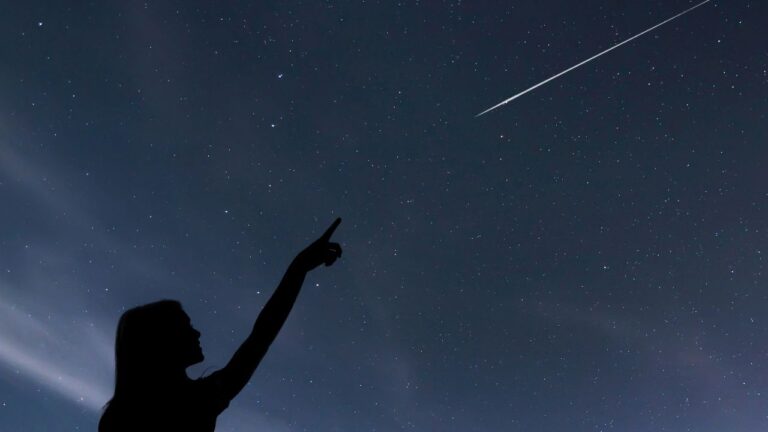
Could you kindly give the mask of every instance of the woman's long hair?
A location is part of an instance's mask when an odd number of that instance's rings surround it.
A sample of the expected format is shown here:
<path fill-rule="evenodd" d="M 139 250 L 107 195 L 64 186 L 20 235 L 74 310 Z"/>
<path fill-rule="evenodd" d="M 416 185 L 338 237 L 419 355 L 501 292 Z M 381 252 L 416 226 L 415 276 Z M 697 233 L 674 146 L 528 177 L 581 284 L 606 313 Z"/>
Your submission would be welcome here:
<path fill-rule="evenodd" d="M 177 326 L 184 313 L 180 303 L 174 300 L 162 300 L 130 309 L 123 313 L 118 323 L 115 346 L 115 386 L 113 398 L 107 403 L 106 409 L 115 408 L 115 405 L 133 405 L 159 394 L 155 391 L 172 364 L 174 357 L 173 331 Z"/>

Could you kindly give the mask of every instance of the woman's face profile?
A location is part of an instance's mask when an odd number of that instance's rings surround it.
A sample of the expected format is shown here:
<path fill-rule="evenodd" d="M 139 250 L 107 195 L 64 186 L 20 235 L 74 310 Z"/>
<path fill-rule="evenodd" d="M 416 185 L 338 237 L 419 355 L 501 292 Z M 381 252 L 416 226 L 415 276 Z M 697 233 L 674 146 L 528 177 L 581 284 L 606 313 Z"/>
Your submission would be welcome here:
<path fill-rule="evenodd" d="M 178 360 L 185 368 L 203 361 L 204 357 L 199 340 L 201 333 L 194 328 L 188 315 L 182 310 L 176 319 L 175 319 L 170 332 L 170 336 L 172 340 L 173 351 L 178 352 Z"/>

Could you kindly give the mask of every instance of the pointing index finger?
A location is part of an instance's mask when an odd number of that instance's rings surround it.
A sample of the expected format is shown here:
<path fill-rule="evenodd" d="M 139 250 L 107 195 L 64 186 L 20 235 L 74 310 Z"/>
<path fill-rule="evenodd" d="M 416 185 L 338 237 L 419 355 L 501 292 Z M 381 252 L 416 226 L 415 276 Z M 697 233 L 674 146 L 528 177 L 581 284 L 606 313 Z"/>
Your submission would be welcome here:
<path fill-rule="evenodd" d="M 332 235 L 341 222 L 341 218 L 337 218 L 325 232 L 321 237 L 321 239 L 325 241 L 329 241 Z"/>

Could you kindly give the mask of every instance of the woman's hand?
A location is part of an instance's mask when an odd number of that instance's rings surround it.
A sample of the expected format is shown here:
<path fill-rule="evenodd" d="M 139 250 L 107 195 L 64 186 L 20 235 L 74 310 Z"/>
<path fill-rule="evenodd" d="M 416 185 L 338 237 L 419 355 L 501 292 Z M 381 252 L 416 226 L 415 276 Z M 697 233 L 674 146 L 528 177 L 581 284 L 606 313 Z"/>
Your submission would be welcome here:
<path fill-rule="evenodd" d="M 302 271 L 307 272 L 313 270 L 321 264 L 328 266 L 332 265 L 341 255 L 342 251 L 341 247 L 338 243 L 330 242 L 330 238 L 340 223 L 342 218 L 337 218 L 320 238 L 315 241 L 297 255 L 292 264 Z"/>

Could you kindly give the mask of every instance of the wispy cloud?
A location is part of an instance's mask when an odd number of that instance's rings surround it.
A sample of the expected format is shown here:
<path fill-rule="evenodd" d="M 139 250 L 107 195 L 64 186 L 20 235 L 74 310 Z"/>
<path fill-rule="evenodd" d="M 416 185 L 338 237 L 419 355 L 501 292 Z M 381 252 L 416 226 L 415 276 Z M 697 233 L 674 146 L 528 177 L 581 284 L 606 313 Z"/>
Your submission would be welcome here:
<path fill-rule="evenodd" d="M 103 319 L 97 316 L 85 315 L 78 316 L 75 312 L 87 309 L 85 298 L 77 295 L 72 279 L 65 278 L 75 264 L 75 259 L 67 249 L 52 244 L 53 240 L 42 241 L 33 251 L 2 250 L 5 279 L 0 280 L 0 369 L 28 378 L 31 387 L 38 386 L 89 409 L 99 409 L 109 398 L 111 383 L 112 354 L 111 339 L 104 331 Z M 65 214 L 72 223 L 62 237 L 73 236 L 90 222 L 88 217 L 76 204 L 75 198 L 55 188 L 56 174 L 50 170 L 35 164 L 8 145 L 0 144 L 0 175 L 7 193 L 12 191 L 34 203 L 27 211 L 40 215 L 51 215 L 51 219 Z M 8 266 L 10 261 L 16 264 L 12 272 Z M 12 230 L 19 227 L 6 227 Z"/>
<path fill-rule="evenodd" d="M 109 397 L 109 391 L 104 379 L 104 372 L 112 366 L 103 356 L 93 354 L 110 350 L 108 339 L 95 328 L 77 322 L 64 327 L 54 327 L 38 318 L 38 314 L 23 310 L 0 297 L 0 366 L 16 373 L 22 374 L 34 382 L 67 399 L 90 409 L 99 409 Z M 2 292 L 6 292 L 7 286 L 3 285 Z"/>

